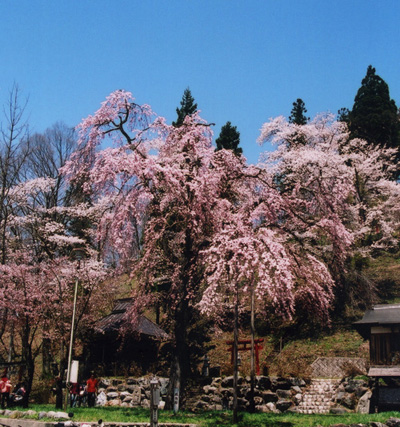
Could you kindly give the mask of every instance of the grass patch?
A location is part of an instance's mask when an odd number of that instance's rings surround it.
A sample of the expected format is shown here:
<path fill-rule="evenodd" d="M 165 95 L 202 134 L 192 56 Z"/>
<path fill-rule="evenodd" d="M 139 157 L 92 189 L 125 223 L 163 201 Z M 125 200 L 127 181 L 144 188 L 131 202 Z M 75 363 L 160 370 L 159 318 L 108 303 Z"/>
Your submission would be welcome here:
<path fill-rule="evenodd" d="M 159 411 L 159 423 L 187 423 L 196 424 L 201 427 L 213 427 L 217 426 L 228 427 L 312 427 L 320 426 L 327 427 L 336 424 L 367 424 L 372 421 L 384 423 L 391 417 L 400 417 L 400 412 L 391 412 L 375 414 L 318 415 L 292 414 L 293 413 L 281 414 L 261 414 L 239 413 L 239 421 L 236 425 L 232 423 L 232 411 L 220 411 L 193 413 L 182 411 L 175 415 L 170 411 Z M 96 422 L 100 419 L 107 423 L 149 422 L 149 410 L 138 408 L 96 407 L 94 408 L 74 408 L 74 415 L 73 420 L 77 422 Z M 43 411 L 47 412 L 54 409 L 54 405 L 33 405 L 29 408 L 38 412 Z M 24 411 L 20 408 L 15 408 Z"/>

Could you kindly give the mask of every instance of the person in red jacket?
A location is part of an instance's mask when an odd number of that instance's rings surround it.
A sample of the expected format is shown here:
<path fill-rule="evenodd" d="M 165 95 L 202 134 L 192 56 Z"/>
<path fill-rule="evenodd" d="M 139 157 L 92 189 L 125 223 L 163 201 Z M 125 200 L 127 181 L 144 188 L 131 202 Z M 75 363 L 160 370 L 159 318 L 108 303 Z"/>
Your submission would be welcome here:
<path fill-rule="evenodd" d="M 12 386 L 11 383 L 6 374 L 4 374 L 0 381 L 1 402 L 1 409 L 5 409 L 6 405 L 8 408 L 10 401 L 10 395 Z"/>
<path fill-rule="evenodd" d="M 95 401 L 98 388 L 98 381 L 95 377 L 94 372 L 92 372 L 90 377 L 87 381 L 87 391 L 88 407 L 94 407 L 95 405 Z"/>

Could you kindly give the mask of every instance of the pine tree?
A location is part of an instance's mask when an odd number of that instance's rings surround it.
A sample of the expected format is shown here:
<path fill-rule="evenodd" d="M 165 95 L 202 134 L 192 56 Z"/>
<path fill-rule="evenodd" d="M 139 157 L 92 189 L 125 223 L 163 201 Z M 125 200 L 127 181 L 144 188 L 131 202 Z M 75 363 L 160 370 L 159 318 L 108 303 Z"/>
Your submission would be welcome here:
<path fill-rule="evenodd" d="M 307 112 L 304 101 L 300 98 L 298 98 L 295 103 L 294 101 L 293 103 L 293 107 L 291 111 L 291 115 L 289 117 L 289 123 L 291 123 L 299 125 L 305 125 L 310 119 L 311 118 L 304 116 Z"/>
<path fill-rule="evenodd" d="M 400 148 L 398 109 L 394 100 L 390 99 L 389 88 L 387 84 L 381 77 L 376 74 L 376 70 L 370 65 L 355 98 L 353 108 L 349 115 L 349 128 L 352 138 L 361 138 L 367 140 L 370 144 L 395 148 Z"/>
<path fill-rule="evenodd" d="M 176 121 L 171 123 L 175 127 L 180 127 L 183 123 L 186 116 L 189 115 L 194 114 L 197 110 L 197 103 L 194 102 L 194 99 L 189 88 L 186 88 L 183 95 L 181 102 L 180 101 L 181 106 L 180 108 L 176 108 L 177 116 L 178 116 Z"/>
<path fill-rule="evenodd" d="M 223 149 L 229 149 L 233 151 L 235 155 L 240 156 L 243 150 L 238 146 L 240 142 L 240 134 L 237 130 L 237 126 L 232 126 L 230 121 L 227 121 L 225 125 L 222 126 L 220 134 L 218 138 L 216 139 L 217 151 Z"/>

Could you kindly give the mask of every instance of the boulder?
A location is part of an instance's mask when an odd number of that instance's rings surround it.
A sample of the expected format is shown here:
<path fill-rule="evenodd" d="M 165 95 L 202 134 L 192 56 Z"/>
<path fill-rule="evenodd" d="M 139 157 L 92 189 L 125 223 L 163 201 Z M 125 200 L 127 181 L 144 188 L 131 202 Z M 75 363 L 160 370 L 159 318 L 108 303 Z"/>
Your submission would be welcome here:
<path fill-rule="evenodd" d="M 218 390 L 217 387 L 209 385 L 205 385 L 203 388 L 204 393 L 207 394 L 214 393 Z"/>
<path fill-rule="evenodd" d="M 259 376 L 261 377 L 257 377 L 257 385 L 260 390 L 270 390 L 271 386 L 271 381 L 269 377 L 263 376 Z"/>
<path fill-rule="evenodd" d="M 15 419 L 22 418 L 24 414 L 22 411 L 14 410 L 16 411 L 12 411 L 11 415 L 9 416 L 11 419 Z M 68 418 L 68 413 L 67 415 L 66 413 L 67 417 L 65 418 Z"/>
<path fill-rule="evenodd" d="M 135 378 L 129 378 L 126 380 L 126 384 L 129 385 L 137 385 L 138 383 L 137 379 Z"/>
<path fill-rule="evenodd" d="M 288 390 L 277 389 L 276 392 L 277 396 L 280 398 L 286 399 L 290 399 L 292 395 L 292 394 L 289 388 Z"/>
<path fill-rule="evenodd" d="M 49 411 L 48 413 L 47 411 L 47 416 L 50 418 L 54 418 L 54 417 L 56 413 L 55 411 Z"/>
<path fill-rule="evenodd" d="M 52 416 L 56 419 L 69 419 L 69 417 L 68 413 L 59 411 L 60 412 L 55 412 L 54 416 Z"/>
<path fill-rule="evenodd" d="M 275 404 L 273 402 L 269 402 L 264 405 L 265 406 L 269 409 L 270 413 L 271 412 L 277 413 L 278 411 Z"/>
<path fill-rule="evenodd" d="M 386 421 L 386 425 L 389 427 L 400 427 L 400 418 L 392 417 Z"/>
<path fill-rule="evenodd" d="M 280 401 L 276 402 L 276 407 L 280 412 L 284 412 L 288 410 L 293 404 L 294 403 L 288 400 L 278 400 Z"/>
<path fill-rule="evenodd" d="M 122 402 L 121 401 L 120 399 L 112 399 L 107 402 L 107 406 L 114 407 L 120 406 Z"/>
<path fill-rule="evenodd" d="M 372 391 L 368 390 L 364 393 L 364 394 L 359 400 L 356 408 L 356 412 L 366 414 L 368 414 L 370 410 L 370 402 L 372 395 Z"/>
<path fill-rule="evenodd" d="M 233 376 L 229 376 L 222 379 L 221 383 L 221 387 L 225 388 L 229 388 L 233 387 Z"/>
<path fill-rule="evenodd" d="M 48 413 L 44 411 L 42 411 L 38 413 L 38 418 L 39 420 L 44 418 L 47 417 L 48 417 Z"/>
<path fill-rule="evenodd" d="M 108 401 L 117 399 L 119 397 L 119 393 L 115 392 L 107 392 L 107 399 Z"/>
<path fill-rule="evenodd" d="M 276 403 L 278 401 L 278 397 L 276 393 L 274 393 L 271 391 L 265 391 L 261 393 L 263 399 L 265 403 L 269 403 L 270 402 Z"/>

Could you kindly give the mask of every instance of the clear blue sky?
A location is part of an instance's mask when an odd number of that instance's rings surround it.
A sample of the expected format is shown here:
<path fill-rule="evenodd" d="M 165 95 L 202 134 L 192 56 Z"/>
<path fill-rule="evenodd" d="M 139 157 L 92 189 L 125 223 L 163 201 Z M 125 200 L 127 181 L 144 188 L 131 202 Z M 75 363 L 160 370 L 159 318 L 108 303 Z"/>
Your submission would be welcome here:
<path fill-rule="evenodd" d="M 271 117 L 290 114 L 293 102 L 299 97 L 304 100 L 310 116 L 323 111 L 337 112 L 340 107 L 352 107 L 354 97 L 369 64 L 373 65 L 379 74 L 389 85 L 391 97 L 400 105 L 400 0 L 118 0 L 0 0 L 0 102 L 4 103 L 11 85 L 16 82 L 29 99 L 28 109 L 31 129 L 41 132 L 59 119 L 72 126 L 96 110 L 107 95 L 115 89 L 125 89 L 132 92 L 138 103 L 147 103 L 170 122 L 176 118 L 175 112 L 185 88 L 189 86 L 205 120 L 216 123 L 215 135 L 228 120 L 241 132 L 241 145 L 250 163 L 255 163 L 262 149 L 256 143 L 261 125 Z"/>

